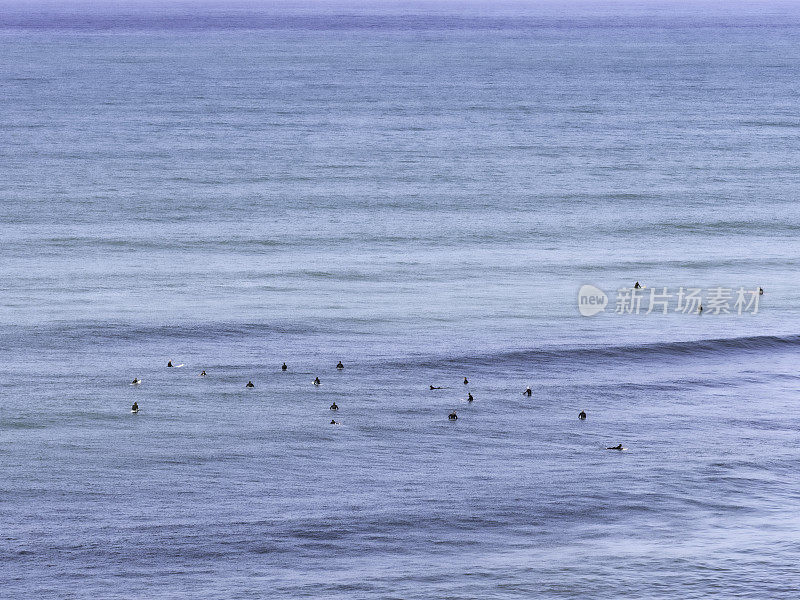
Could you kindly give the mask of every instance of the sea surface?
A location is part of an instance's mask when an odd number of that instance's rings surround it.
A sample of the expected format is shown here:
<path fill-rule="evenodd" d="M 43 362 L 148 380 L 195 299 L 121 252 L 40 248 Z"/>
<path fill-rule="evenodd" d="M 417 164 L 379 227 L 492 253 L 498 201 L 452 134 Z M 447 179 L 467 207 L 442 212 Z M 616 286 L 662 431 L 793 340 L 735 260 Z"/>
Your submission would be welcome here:
<path fill-rule="evenodd" d="M 4 599 L 224 599 L 797 598 L 800 587 L 800 103 L 800 5 L 786 2 L 296 3 L 12 3 L 0 2 L 0 596 Z M 579 313 L 578 290 L 593 284 L 609 298 L 605 310 L 590 318 Z M 700 289 L 705 312 L 678 309 L 681 289 Z M 646 309 L 654 292 L 670 294 L 667 312 Z M 623 299 L 641 294 L 640 314 Z"/>

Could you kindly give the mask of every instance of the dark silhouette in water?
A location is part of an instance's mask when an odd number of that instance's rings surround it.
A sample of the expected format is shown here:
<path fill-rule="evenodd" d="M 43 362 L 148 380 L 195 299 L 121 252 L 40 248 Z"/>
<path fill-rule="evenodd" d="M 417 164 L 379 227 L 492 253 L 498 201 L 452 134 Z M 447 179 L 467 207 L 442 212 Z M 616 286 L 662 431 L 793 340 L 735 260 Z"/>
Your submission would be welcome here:
<path fill-rule="evenodd" d="M 168 361 L 167 366 L 168 367 L 173 367 L 173 365 L 171 361 L 172 360 Z"/>
<path fill-rule="evenodd" d="M 131 410 L 133 413 L 137 413 L 139 410 L 138 403 L 136 402 L 134 402 L 132 406 Z"/>
<path fill-rule="evenodd" d="M 314 385 L 320 385 L 321 382 L 320 381 L 318 377 L 315 377 L 315 380 L 313 382 Z"/>
<path fill-rule="evenodd" d="M 467 378 L 465 377 L 463 382 L 466 386 L 469 383 Z"/>
<path fill-rule="evenodd" d="M 135 378 L 132 382 L 131 384 L 134 385 L 139 385 L 141 382 L 142 381 L 137 378 Z"/>
<path fill-rule="evenodd" d="M 252 381 L 248 381 L 248 383 L 246 385 L 247 388 L 252 388 L 254 387 L 254 383 L 253 385 Z"/>
<path fill-rule="evenodd" d="M 622 444 L 617 445 L 619 446 L 612 447 L 608 447 L 605 449 L 618 450 L 623 450 L 623 448 Z"/>
<path fill-rule="evenodd" d="M 634 286 L 634 289 L 641 289 L 641 286 L 638 281 L 637 281 Z"/>
<path fill-rule="evenodd" d="M 764 293 L 764 292 L 763 288 L 759 287 L 759 295 L 763 295 Z"/>
<path fill-rule="evenodd" d="M 467 400 L 468 402 L 472 402 L 474 399 L 471 393 L 468 393 L 468 397 Z"/>
<path fill-rule="evenodd" d="M 331 420 L 330 424 L 338 425 L 339 423 L 337 421 L 333 420 Z"/>
<path fill-rule="evenodd" d="M 698 314 L 702 314 L 703 310 L 703 308 L 702 304 L 700 304 L 698 310 Z"/>
<path fill-rule="evenodd" d="M 343 369 L 344 367 L 344 366 L 340 360 L 336 366 L 337 369 Z"/>
<path fill-rule="evenodd" d="M 436 387 L 432 385 L 430 385 L 430 390 L 434 390 L 443 389 L 442 387 Z"/>
<path fill-rule="evenodd" d="M 281 367 L 282 372 L 283 371 L 286 371 L 288 368 L 285 362 L 284 362 Z"/>
<path fill-rule="evenodd" d="M 523 394 L 529 397 L 532 395 L 532 391 L 530 387 L 527 387 L 525 391 Z"/>
<path fill-rule="evenodd" d="M 448 419 L 451 420 L 455 420 L 458 418 L 456 412 L 454 411 L 448 415 Z"/>
<path fill-rule="evenodd" d="M 334 411 L 339 409 L 338 405 L 334 402 L 330 407 L 330 410 L 334 410 Z"/>
<path fill-rule="evenodd" d="M 585 420 L 586 418 L 586 414 L 584 411 L 580 411 L 578 417 L 581 420 Z"/>
<path fill-rule="evenodd" d="M 200 375 L 201 376 L 206 376 L 206 372 L 207 371 L 203 370 Z"/>

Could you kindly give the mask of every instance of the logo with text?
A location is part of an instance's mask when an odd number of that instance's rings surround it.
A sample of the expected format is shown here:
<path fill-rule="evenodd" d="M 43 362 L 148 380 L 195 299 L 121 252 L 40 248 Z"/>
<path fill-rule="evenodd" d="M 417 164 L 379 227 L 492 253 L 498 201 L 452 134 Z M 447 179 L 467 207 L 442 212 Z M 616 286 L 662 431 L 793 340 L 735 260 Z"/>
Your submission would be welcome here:
<path fill-rule="evenodd" d="M 604 311 L 609 301 L 608 296 L 604 291 L 590 284 L 586 284 L 581 287 L 578 294 L 578 307 L 581 315 L 586 316 L 592 316 Z"/>
<path fill-rule="evenodd" d="M 760 297 L 765 293 L 761 287 L 746 288 L 742 287 L 736 288 L 714 287 L 705 289 L 697 287 L 683 287 L 669 289 L 668 287 L 650 288 L 641 285 L 637 282 L 636 286 L 619 288 L 616 292 L 613 314 L 625 314 L 648 315 L 652 313 L 665 314 L 675 313 L 700 315 L 705 314 L 717 315 L 730 314 L 740 316 L 746 313 L 753 315 L 759 314 Z M 609 303 L 609 295 L 594 285 L 586 284 L 581 287 L 578 293 L 578 309 L 582 316 L 593 316 L 604 311 Z"/>

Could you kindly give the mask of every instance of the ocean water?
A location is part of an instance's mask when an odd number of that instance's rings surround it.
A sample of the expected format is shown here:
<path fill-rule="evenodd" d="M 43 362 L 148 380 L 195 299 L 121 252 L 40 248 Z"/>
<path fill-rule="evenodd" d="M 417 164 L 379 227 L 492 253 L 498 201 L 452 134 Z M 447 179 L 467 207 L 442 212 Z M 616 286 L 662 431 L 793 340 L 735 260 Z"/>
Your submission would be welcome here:
<path fill-rule="evenodd" d="M 0 595 L 4 598 L 454 598 L 797 598 L 800 516 L 798 429 L 800 165 L 800 8 L 790 3 L 595 3 L 126 3 L 0 3 Z M 588 318 L 578 311 L 578 290 L 588 283 L 609 294 L 607 310 Z M 645 284 L 641 314 L 625 314 L 619 300 L 635 280 Z M 704 314 L 677 311 L 679 289 L 703 289 Z M 758 309 L 735 310 L 736 290 L 761 288 Z M 644 309 L 653 288 L 673 294 L 667 314 Z M 730 313 L 716 314 L 709 296 L 716 287 L 731 291 Z"/>

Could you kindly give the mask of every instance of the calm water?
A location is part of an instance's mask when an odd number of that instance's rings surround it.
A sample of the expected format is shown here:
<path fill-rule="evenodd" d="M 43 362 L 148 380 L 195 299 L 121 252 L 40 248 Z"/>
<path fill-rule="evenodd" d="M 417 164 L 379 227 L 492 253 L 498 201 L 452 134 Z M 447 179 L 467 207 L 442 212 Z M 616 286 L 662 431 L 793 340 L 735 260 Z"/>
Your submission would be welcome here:
<path fill-rule="evenodd" d="M 436 4 L 131 6 L 115 11 L 82 5 L 28 7 L 0 4 L 0 595 L 5 598 L 795 598 L 800 584 L 800 511 L 798 429 L 800 162 L 800 8 L 790 4 Z M 615 314 L 615 291 L 638 280 L 650 287 L 764 288 L 757 314 Z M 594 284 L 611 295 L 607 311 L 590 318 L 579 315 L 576 296 L 582 284 Z"/>

